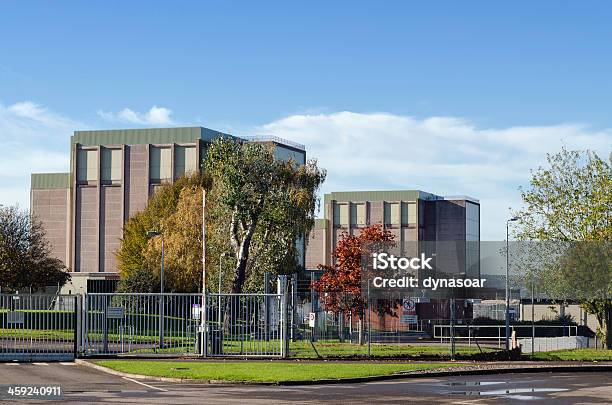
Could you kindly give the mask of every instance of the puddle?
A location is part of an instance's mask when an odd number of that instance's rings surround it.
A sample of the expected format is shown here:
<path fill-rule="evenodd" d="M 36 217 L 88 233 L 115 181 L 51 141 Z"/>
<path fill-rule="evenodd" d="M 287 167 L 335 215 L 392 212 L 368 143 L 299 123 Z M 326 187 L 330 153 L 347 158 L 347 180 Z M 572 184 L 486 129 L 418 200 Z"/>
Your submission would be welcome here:
<path fill-rule="evenodd" d="M 454 386 L 481 386 L 494 385 L 505 384 L 508 382 L 504 381 L 500 382 L 496 381 L 467 381 L 463 382 L 453 382 L 445 383 L 445 385 Z"/>
<path fill-rule="evenodd" d="M 450 393 L 456 395 L 479 396 L 485 396 L 508 395 L 512 395 L 513 398 L 520 397 L 525 397 L 525 399 L 538 399 L 534 396 L 524 395 L 513 395 L 516 394 L 543 393 L 550 392 L 556 392 L 567 391 L 570 389 L 562 388 L 517 388 L 515 389 L 496 390 L 482 391 L 457 391 Z"/>

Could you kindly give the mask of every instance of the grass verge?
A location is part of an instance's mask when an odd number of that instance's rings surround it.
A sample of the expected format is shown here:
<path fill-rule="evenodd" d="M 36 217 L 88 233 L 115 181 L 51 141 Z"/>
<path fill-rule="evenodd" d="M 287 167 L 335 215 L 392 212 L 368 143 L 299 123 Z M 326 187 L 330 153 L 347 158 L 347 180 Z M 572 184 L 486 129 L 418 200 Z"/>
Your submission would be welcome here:
<path fill-rule="evenodd" d="M 562 350 L 547 352 L 538 352 L 529 357 L 534 360 L 555 361 L 612 361 L 612 350 L 581 349 L 573 349 L 569 350 Z"/>
<path fill-rule="evenodd" d="M 422 345 L 400 344 L 390 344 L 372 343 L 370 354 L 375 357 L 421 357 L 425 356 L 436 357 L 450 357 L 450 345 Z M 367 345 L 360 345 L 352 343 L 340 343 L 336 341 L 329 341 L 321 340 L 314 343 L 316 350 L 321 357 L 339 357 L 364 356 L 368 354 L 368 350 Z M 300 358 L 316 358 L 317 354 L 310 343 L 306 341 L 300 341 L 298 342 L 290 342 L 290 353 L 291 357 Z M 470 347 L 458 345 L 455 353 L 467 355 L 481 353 L 475 345 Z M 488 348 L 483 348 L 483 352 L 490 352 L 495 350 Z"/>
<path fill-rule="evenodd" d="M 208 380 L 221 380 L 235 382 L 261 382 L 274 383 L 290 381 L 312 381 L 333 379 L 384 376 L 404 372 L 447 368 L 463 365 L 454 363 L 424 364 L 390 363 L 386 364 L 376 363 L 303 363 L 269 362 L 184 362 L 162 361 L 114 360 L 94 361 L 94 363 L 117 371 L 134 374 L 161 377 Z"/>

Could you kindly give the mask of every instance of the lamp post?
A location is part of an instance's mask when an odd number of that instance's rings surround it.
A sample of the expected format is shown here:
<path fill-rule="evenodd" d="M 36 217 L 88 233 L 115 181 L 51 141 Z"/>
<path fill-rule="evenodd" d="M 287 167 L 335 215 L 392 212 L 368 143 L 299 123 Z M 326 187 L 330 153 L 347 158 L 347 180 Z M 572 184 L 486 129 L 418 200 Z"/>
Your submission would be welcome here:
<path fill-rule="evenodd" d="M 532 357 L 534 354 L 535 332 L 535 318 L 534 320 L 535 312 L 534 308 L 535 292 L 535 279 L 534 281 L 532 277 L 531 284 L 531 309 L 532 337 L 531 341 L 532 351 Z"/>
<path fill-rule="evenodd" d="M 510 309 L 509 278 L 509 223 L 516 221 L 520 218 L 517 217 L 512 217 L 506 221 L 506 271 L 505 294 L 506 301 L 505 324 L 505 347 L 508 352 L 510 347 L 509 343 L 510 329 Z"/>
<path fill-rule="evenodd" d="M 161 258 L 160 281 L 159 318 L 159 342 L 160 349 L 164 347 L 164 283 L 164 239 L 162 233 L 158 231 L 153 230 L 147 232 L 148 238 L 152 238 L 157 236 L 161 236 Z"/>

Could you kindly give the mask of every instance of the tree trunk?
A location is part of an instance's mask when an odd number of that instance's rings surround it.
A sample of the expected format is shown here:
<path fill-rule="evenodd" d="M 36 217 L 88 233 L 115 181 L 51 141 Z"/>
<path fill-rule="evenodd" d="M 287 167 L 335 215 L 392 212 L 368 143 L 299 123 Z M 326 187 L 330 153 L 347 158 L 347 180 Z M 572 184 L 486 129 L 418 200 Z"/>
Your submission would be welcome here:
<path fill-rule="evenodd" d="M 605 341 L 606 349 L 612 349 L 612 301 L 609 300 L 605 306 L 604 313 L 605 325 L 601 325 L 604 329 L 605 333 Z"/>

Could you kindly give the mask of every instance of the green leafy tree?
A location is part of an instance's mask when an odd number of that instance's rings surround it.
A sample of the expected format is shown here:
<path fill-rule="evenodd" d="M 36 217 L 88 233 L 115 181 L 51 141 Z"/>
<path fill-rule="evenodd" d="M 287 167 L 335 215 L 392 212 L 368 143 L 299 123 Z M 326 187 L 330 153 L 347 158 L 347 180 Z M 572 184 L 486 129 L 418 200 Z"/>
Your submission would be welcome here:
<path fill-rule="evenodd" d="M 538 256 L 545 258 L 538 261 L 543 264 L 532 277 L 540 280 L 542 290 L 552 297 L 574 297 L 589 312 L 596 315 L 600 325 L 599 333 L 604 337 L 608 348 L 612 348 L 612 270 L 610 266 L 610 242 L 612 238 L 612 159 L 605 161 L 591 151 L 569 151 L 564 148 L 558 154 L 548 155 L 548 167 L 533 172 L 529 188 L 521 190 L 525 209 L 517 213 L 519 220 L 517 237 L 522 240 L 534 240 L 551 242 L 539 246 Z"/>
<path fill-rule="evenodd" d="M 160 231 L 165 242 L 170 244 L 164 248 L 166 257 L 165 263 L 166 291 L 191 292 L 198 290 L 198 283 L 183 283 L 185 279 L 176 275 L 185 270 L 180 264 L 181 260 L 173 260 L 178 255 L 174 251 L 175 246 L 184 249 L 177 241 L 176 231 L 180 234 L 181 229 L 174 230 L 174 224 L 178 215 L 179 208 L 183 208 L 187 203 L 180 203 L 181 195 L 185 199 L 195 190 L 200 190 L 203 182 L 202 176 L 196 175 L 178 178 L 174 183 L 162 185 L 151 198 L 146 208 L 133 216 L 125 223 L 121 244 L 116 256 L 121 279 L 118 287 L 120 291 L 131 292 L 159 292 L 159 278 L 161 267 L 161 237 L 150 238 L 147 236 L 147 232 L 153 230 Z M 202 250 L 196 245 L 201 243 L 201 235 L 195 239 L 184 240 L 184 248 L 192 249 L 196 255 Z M 201 206 L 192 208 L 196 211 L 190 215 L 197 221 L 191 225 L 201 227 Z M 189 271 L 193 272 L 197 262 L 188 266 Z"/>
<path fill-rule="evenodd" d="M 236 293 L 242 292 L 245 287 L 251 291 L 261 288 L 262 274 L 267 271 L 278 274 L 298 272 L 296 241 L 306 236 L 314 224 L 314 216 L 318 201 L 316 194 L 326 175 L 325 171 L 318 168 L 315 160 L 310 160 L 302 166 L 291 160 L 287 161 L 275 159 L 273 145 L 249 142 L 241 142 L 231 139 L 219 138 L 210 145 L 205 162 L 205 170 L 211 181 L 210 198 L 213 202 L 207 212 L 213 222 L 211 240 L 218 252 L 231 252 L 234 264 L 232 271 L 228 275 L 231 292 Z"/>
<path fill-rule="evenodd" d="M 51 249 L 45 237 L 45 231 L 40 221 L 30 216 L 26 210 L 20 210 L 17 206 L 7 207 L 0 205 L 0 285 L 3 291 L 16 291 L 30 287 L 33 291 L 40 290 L 47 286 L 62 286 L 71 278 L 62 262 L 51 255 Z"/>
<path fill-rule="evenodd" d="M 314 224 L 314 213 L 317 202 L 316 192 L 324 179 L 325 172 L 317 168 L 316 161 L 310 161 L 303 165 L 274 159 L 273 146 L 259 143 L 241 142 L 231 139 L 217 139 L 210 145 L 205 161 L 204 175 L 195 175 L 176 180 L 174 184 L 163 185 L 150 200 L 148 206 L 126 223 L 121 246 L 117 255 L 121 275 L 120 290 L 125 291 L 136 288 L 140 291 L 158 291 L 161 257 L 161 237 L 147 238 L 147 231 L 154 230 L 161 232 L 164 242 L 164 260 L 165 290 L 179 292 L 196 292 L 201 288 L 202 208 L 202 189 L 207 188 L 206 208 L 207 248 L 206 267 L 207 281 L 216 285 L 220 277 L 225 291 L 262 291 L 263 273 L 288 274 L 298 270 L 296 240 L 306 236 Z"/>

